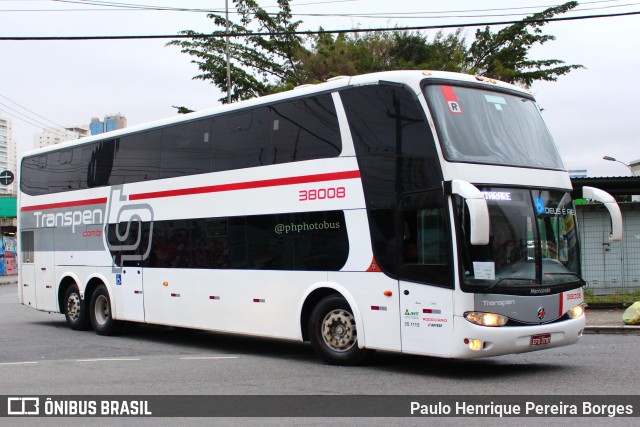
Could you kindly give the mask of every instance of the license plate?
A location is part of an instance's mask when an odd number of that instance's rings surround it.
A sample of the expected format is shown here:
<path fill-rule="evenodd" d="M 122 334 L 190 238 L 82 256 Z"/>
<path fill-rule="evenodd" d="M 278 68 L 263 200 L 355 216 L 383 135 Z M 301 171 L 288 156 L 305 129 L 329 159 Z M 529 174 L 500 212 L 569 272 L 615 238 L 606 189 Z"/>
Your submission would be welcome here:
<path fill-rule="evenodd" d="M 540 334 L 536 335 L 532 335 L 531 337 L 530 344 L 531 346 L 535 346 L 549 344 L 551 343 L 551 335 L 549 334 Z"/>

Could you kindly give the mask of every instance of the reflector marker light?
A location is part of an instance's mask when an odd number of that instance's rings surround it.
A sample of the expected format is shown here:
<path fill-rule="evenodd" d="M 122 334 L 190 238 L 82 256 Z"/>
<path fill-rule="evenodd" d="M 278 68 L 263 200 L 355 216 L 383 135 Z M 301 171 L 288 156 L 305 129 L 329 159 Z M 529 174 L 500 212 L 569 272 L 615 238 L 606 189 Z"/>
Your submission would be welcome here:
<path fill-rule="evenodd" d="M 209 299 L 212 300 L 218 300 L 221 298 L 218 296 L 210 296 Z"/>
<path fill-rule="evenodd" d="M 253 300 L 254 303 L 265 303 L 265 299 L 261 299 L 255 298 Z"/>
<path fill-rule="evenodd" d="M 171 297 L 180 297 L 180 294 L 178 293 L 173 293 L 172 292 Z"/>
<path fill-rule="evenodd" d="M 441 310 L 439 309 L 424 309 L 421 311 L 425 314 L 441 314 Z"/>
<path fill-rule="evenodd" d="M 46 287 L 45 285 L 46 289 L 50 289 L 53 287 L 50 285 L 46 285 Z"/>
<path fill-rule="evenodd" d="M 383 294 L 388 297 L 391 297 L 393 294 L 393 292 L 389 290 L 385 290 Z"/>
<path fill-rule="evenodd" d="M 385 306 L 371 306 L 371 310 L 376 311 L 387 311 L 387 307 Z"/>
<path fill-rule="evenodd" d="M 136 290 L 135 289 L 134 294 L 141 294 L 144 292 L 141 290 Z"/>

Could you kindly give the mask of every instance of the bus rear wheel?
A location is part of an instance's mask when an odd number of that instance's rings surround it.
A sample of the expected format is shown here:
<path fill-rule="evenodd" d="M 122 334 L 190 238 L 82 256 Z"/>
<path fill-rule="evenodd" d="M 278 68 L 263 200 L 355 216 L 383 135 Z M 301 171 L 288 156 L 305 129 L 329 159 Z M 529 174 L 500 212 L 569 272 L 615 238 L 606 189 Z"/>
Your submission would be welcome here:
<path fill-rule="evenodd" d="M 309 337 L 314 350 L 326 363 L 336 365 L 357 365 L 364 361 L 372 351 L 358 348 L 356 322 L 348 302 L 341 295 L 329 295 L 320 301 L 312 311 L 309 324 Z"/>
<path fill-rule="evenodd" d="M 70 328 L 74 330 L 85 330 L 89 329 L 90 325 L 89 317 L 86 308 L 86 303 L 81 299 L 79 290 L 77 285 L 73 284 L 67 288 L 64 298 L 64 308 L 63 306 L 66 321 Z"/>
<path fill-rule="evenodd" d="M 113 319 L 110 300 L 108 292 L 104 285 L 99 285 L 94 292 L 91 298 L 90 309 L 90 318 L 91 324 L 95 332 L 99 335 L 115 335 L 120 333 L 123 329 L 124 323 Z"/>

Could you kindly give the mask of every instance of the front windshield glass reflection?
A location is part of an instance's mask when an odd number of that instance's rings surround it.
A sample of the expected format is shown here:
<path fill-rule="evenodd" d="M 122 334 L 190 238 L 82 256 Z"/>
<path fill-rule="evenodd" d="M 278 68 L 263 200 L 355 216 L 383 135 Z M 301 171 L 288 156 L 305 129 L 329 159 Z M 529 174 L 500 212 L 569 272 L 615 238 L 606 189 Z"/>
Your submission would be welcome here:
<path fill-rule="evenodd" d="M 493 187 L 481 189 L 487 202 L 490 216 L 490 241 L 488 245 L 478 246 L 471 245 L 468 238 L 469 234 L 468 211 L 459 197 L 456 201 L 456 214 L 460 232 L 463 236 L 463 243 L 461 247 L 465 285 L 484 288 L 517 288 L 554 285 L 580 282 L 579 274 L 579 256 L 577 236 L 575 225 L 575 213 L 569 193 Z"/>

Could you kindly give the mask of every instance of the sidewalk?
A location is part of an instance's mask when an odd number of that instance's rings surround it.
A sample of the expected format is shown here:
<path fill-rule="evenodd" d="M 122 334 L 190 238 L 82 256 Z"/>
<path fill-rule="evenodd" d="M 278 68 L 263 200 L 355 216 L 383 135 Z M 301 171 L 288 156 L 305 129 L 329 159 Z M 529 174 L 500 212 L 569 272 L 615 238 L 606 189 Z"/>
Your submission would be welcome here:
<path fill-rule="evenodd" d="M 586 327 L 584 331 L 585 334 L 613 334 L 640 335 L 640 325 L 625 325 L 622 321 L 622 314 L 625 309 L 619 308 L 598 308 L 588 307 L 586 313 Z M 17 274 L 10 276 L 0 276 L 0 285 L 13 285 L 17 284 L 18 278 Z"/>
<path fill-rule="evenodd" d="M 584 333 L 587 334 L 613 334 L 636 335 L 640 335 L 640 325 L 625 325 L 622 320 L 622 315 L 625 309 L 619 308 L 590 308 L 588 307 L 586 311 L 587 324 Z"/>

